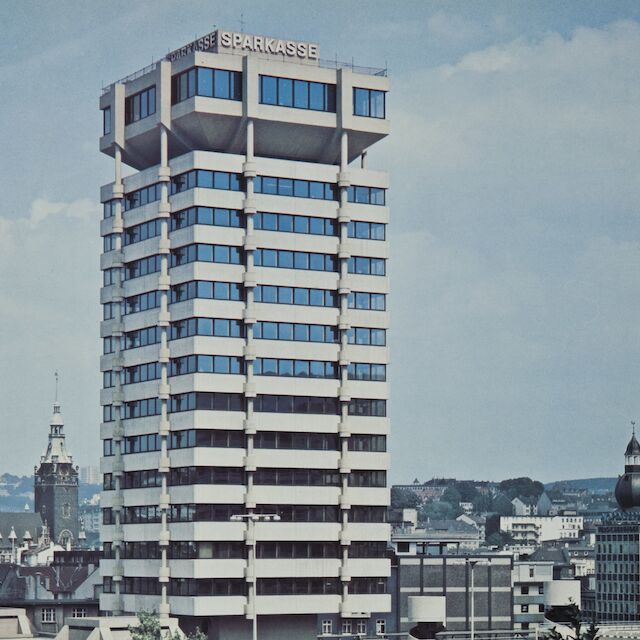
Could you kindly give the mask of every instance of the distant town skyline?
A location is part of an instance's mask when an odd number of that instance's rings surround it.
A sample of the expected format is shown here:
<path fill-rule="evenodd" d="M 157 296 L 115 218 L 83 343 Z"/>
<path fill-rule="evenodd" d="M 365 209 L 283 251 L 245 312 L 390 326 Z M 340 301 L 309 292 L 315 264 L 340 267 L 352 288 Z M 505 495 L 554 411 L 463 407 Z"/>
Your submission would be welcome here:
<path fill-rule="evenodd" d="M 0 79 L 16 91 L 5 92 L 0 123 L 7 162 L 2 171 L 7 188 L 0 209 L 0 339 L 3 424 L 12 441 L 0 451 L 0 470 L 29 475 L 46 445 L 55 369 L 61 372 L 60 395 L 70 449 L 79 466 L 95 465 L 99 457 L 99 264 L 99 186 L 112 178 L 108 160 L 100 157 L 96 143 L 101 127 L 96 76 L 106 84 L 164 55 L 158 43 L 173 49 L 219 25 L 239 29 L 242 9 L 245 31 L 321 42 L 320 57 L 352 60 L 357 64 L 387 66 L 392 70 L 391 117 L 394 135 L 371 154 L 370 164 L 391 173 L 391 404 L 391 483 L 435 476 L 499 479 L 524 475 L 544 481 L 618 474 L 620 447 L 629 439 L 629 420 L 638 417 L 640 270 L 637 214 L 640 197 L 638 182 L 640 7 L 633 2 L 486 2 L 314 3 L 313 7 L 266 1 L 249 9 L 238 2 L 213 8 L 209 2 L 57 3 L 5 2 L 0 5 L 5 32 L 0 48 Z"/>

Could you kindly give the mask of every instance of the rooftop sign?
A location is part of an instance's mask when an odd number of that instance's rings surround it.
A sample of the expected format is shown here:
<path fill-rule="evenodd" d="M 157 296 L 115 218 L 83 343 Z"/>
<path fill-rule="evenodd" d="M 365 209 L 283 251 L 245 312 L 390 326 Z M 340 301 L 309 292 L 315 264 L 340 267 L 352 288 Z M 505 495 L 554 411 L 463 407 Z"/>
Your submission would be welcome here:
<path fill-rule="evenodd" d="M 319 60 L 319 44 L 291 40 L 280 39 L 264 36 L 218 30 L 210 33 L 166 55 L 167 60 L 173 61 L 197 51 L 211 51 L 219 53 L 260 53 L 280 57 L 303 60 Z"/>

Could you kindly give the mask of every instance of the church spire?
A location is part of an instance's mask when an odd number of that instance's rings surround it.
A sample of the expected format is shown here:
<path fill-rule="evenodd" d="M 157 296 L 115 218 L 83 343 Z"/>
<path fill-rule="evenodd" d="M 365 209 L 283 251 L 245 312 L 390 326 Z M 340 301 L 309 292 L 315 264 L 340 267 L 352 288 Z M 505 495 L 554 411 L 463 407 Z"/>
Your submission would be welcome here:
<path fill-rule="evenodd" d="M 65 444 L 64 423 L 61 411 L 61 406 L 58 398 L 59 390 L 59 374 L 57 369 L 54 374 L 55 382 L 55 390 L 53 408 L 53 413 L 50 422 L 50 429 L 47 449 L 41 458 L 41 462 L 68 463 L 72 463 L 72 456 L 67 452 Z"/>
<path fill-rule="evenodd" d="M 624 511 L 633 508 L 640 507 L 640 444 L 636 438 L 635 429 L 635 421 L 631 421 L 632 431 L 632 436 L 626 448 L 624 457 L 625 461 L 624 474 L 618 478 L 615 490 L 615 496 L 620 508 Z"/>

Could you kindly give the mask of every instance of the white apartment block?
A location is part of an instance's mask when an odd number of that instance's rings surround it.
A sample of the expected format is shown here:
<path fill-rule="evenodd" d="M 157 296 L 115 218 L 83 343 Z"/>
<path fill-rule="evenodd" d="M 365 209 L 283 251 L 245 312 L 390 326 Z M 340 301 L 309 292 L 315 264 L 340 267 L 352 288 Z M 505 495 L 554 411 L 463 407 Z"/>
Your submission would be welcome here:
<path fill-rule="evenodd" d="M 544 615 L 551 607 L 567 605 L 573 602 L 581 607 L 581 582 L 576 579 L 554 578 L 554 562 L 528 561 L 516 561 L 513 566 L 512 574 L 513 594 L 513 617 L 515 629 L 533 629 L 548 622 Z"/>
<path fill-rule="evenodd" d="M 318 45 L 217 31 L 106 88 L 100 99 L 104 128 L 99 150 L 114 158 L 113 181 L 101 188 L 104 286 L 101 291 L 103 355 L 102 492 L 104 559 L 101 610 L 116 614 L 148 610 L 179 617 L 183 629 L 199 627 L 214 639 L 250 637 L 251 621 L 257 611 L 261 638 L 309 638 L 350 628 L 374 635 L 390 612 L 387 508 L 389 499 L 386 476 L 388 467 L 387 302 L 387 174 L 366 167 L 366 150 L 390 133 L 385 107 L 387 72 L 319 61 Z"/>
<path fill-rule="evenodd" d="M 560 515 L 556 516 L 500 516 L 500 529 L 505 532 L 510 533 L 518 544 L 537 545 L 545 541 L 558 540 L 577 540 L 584 525 L 583 516 L 571 516 Z"/>

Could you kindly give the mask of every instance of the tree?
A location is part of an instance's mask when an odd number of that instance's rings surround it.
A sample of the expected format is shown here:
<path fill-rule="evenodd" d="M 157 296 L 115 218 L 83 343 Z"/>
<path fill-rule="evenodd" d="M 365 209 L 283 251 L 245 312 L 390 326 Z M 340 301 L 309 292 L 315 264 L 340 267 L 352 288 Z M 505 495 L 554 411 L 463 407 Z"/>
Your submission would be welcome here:
<path fill-rule="evenodd" d="M 582 612 L 576 603 L 570 600 L 570 604 L 566 606 L 553 607 L 546 617 L 553 622 L 560 622 L 571 628 L 574 636 L 564 636 L 558 632 L 555 626 L 545 637 L 546 640 L 566 640 L 566 638 L 577 640 L 596 640 L 600 639 L 598 626 L 592 621 L 586 630 L 582 631 Z"/>
<path fill-rule="evenodd" d="M 487 545 L 493 547 L 503 548 L 507 545 L 513 544 L 514 540 L 512 536 L 508 533 L 503 531 L 496 531 L 489 535 L 486 540 Z"/>
<path fill-rule="evenodd" d="M 458 508 L 461 500 L 461 495 L 455 486 L 448 486 L 444 491 L 440 501 L 449 503 L 453 508 Z"/>
<path fill-rule="evenodd" d="M 490 495 L 486 494 L 479 494 L 473 501 L 473 507 L 474 513 L 480 514 L 485 513 L 492 511 L 493 505 L 493 501 Z"/>
<path fill-rule="evenodd" d="M 457 490 L 461 497 L 461 502 L 472 502 L 478 498 L 481 495 L 477 489 L 473 482 L 467 481 L 460 481 L 455 484 L 456 491 Z"/>
<path fill-rule="evenodd" d="M 421 508 L 420 513 L 422 520 L 430 519 L 439 520 L 452 519 L 456 517 L 456 509 L 450 503 L 441 501 L 432 501 L 427 503 Z"/>
<path fill-rule="evenodd" d="M 129 626 L 129 631 L 133 640 L 184 640 L 185 636 L 181 632 L 177 630 L 172 634 L 169 630 L 163 635 L 158 613 L 142 611 L 137 614 L 138 620 L 138 625 L 134 625 Z M 186 636 L 186 640 L 207 640 L 207 636 L 198 629 L 196 631 Z"/>
<path fill-rule="evenodd" d="M 539 497 L 544 491 L 544 485 L 538 481 L 535 481 L 527 477 L 521 477 L 501 481 L 499 485 L 499 490 L 506 494 L 511 499 L 512 499 L 518 496 L 533 497 Z"/>
<path fill-rule="evenodd" d="M 419 508 L 421 501 L 417 494 L 410 489 L 397 487 L 392 487 L 391 492 L 391 508 L 397 509 L 410 508 Z"/>

